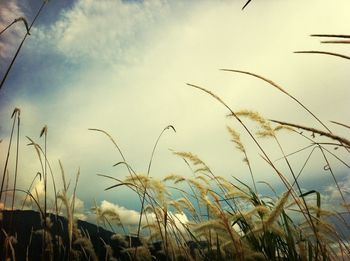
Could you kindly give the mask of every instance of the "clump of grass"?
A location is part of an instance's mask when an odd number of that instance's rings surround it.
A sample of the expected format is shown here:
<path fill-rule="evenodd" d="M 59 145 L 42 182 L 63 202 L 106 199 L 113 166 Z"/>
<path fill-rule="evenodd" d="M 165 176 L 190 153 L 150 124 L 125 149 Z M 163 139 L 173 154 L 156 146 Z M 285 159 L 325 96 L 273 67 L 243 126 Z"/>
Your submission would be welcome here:
<path fill-rule="evenodd" d="M 127 177 L 122 184 L 135 184 L 129 187 L 138 187 L 146 184 L 148 193 L 146 198 L 154 203 L 146 206 L 145 210 L 155 215 L 156 222 L 145 225 L 142 229 L 149 229 L 151 232 L 149 240 L 159 239 L 164 242 L 169 241 L 167 245 L 170 249 L 163 249 L 169 253 L 176 249 L 176 254 L 169 259 L 174 261 L 178 257 L 198 258 L 213 257 L 228 260 L 278 260 L 282 257 L 294 257 L 290 260 L 325 257 L 335 260 L 336 256 L 332 251 L 331 244 L 337 242 L 344 248 L 344 243 L 324 218 L 327 214 L 334 214 L 308 204 L 311 217 L 316 223 L 316 231 L 307 220 L 298 224 L 286 213 L 294 211 L 293 206 L 298 204 L 294 201 L 289 201 L 292 192 L 291 188 L 276 200 L 267 202 L 263 200 L 251 190 L 240 187 L 221 177 L 209 179 L 206 175 L 210 169 L 199 157 L 191 153 L 181 152 L 174 152 L 177 156 L 185 158 L 193 165 L 197 176 L 193 179 L 175 174 L 170 174 L 164 178 L 163 182 L 187 183 L 191 188 L 192 193 L 184 193 L 185 197 L 164 202 L 164 194 L 171 198 L 171 194 L 163 192 L 172 186 L 159 186 L 158 181 L 145 175 L 137 177 Z M 207 209 L 207 220 L 201 219 L 194 219 L 189 223 L 185 224 L 185 232 L 180 230 L 167 212 L 172 206 L 179 212 L 187 213 L 200 212 L 202 208 Z M 208 248 L 200 251 L 192 252 L 187 248 L 180 247 L 176 242 L 169 238 L 169 232 L 172 228 L 175 232 L 175 239 L 192 240 L 196 242 L 207 242 Z M 223 196 L 214 191 L 220 188 L 226 192 Z M 198 200 L 199 204 L 197 209 L 190 200 Z M 301 217 L 307 212 L 305 208 L 298 211 Z M 333 236 L 331 241 L 328 232 Z M 239 230 L 233 225 L 238 224 Z M 233 208 L 233 212 L 226 210 Z"/>
<path fill-rule="evenodd" d="M 132 245 L 116 234 L 112 239 L 118 239 L 123 247 L 123 256 L 131 260 L 152 260 L 152 256 L 158 258 L 165 257 L 169 260 L 280 260 L 288 257 L 289 260 L 313 260 L 324 259 L 335 260 L 340 254 L 345 259 L 350 253 L 346 243 L 327 219 L 331 216 L 340 216 L 337 213 L 321 206 L 321 194 L 315 191 L 298 194 L 294 187 L 300 174 L 295 176 L 291 182 L 279 171 L 255 137 L 276 139 L 278 145 L 277 131 L 288 125 L 291 130 L 300 126 L 277 121 L 269 121 L 256 112 L 246 110 L 238 112 L 231 110 L 230 116 L 236 117 L 245 128 L 265 155 L 265 159 L 286 186 L 284 193 L 274 197 L 265 197 L 257 192 L 253 170 L 249 168 L 252 179 L 253 188 L 237 180 L 231 180 L 215 174 L 206 162 L 194 153 L 173 151 L 174 155 L 184 160 L 191 172 L 191 176 L 172 173 L 161 179 L 155 179 L 150 173 L 150 163 L 146 174 L 138 174 L 127 164 L 124 156 L 122 162 L 115 165 L 125 165 L 130 174 L 120 179 L 105 175 L 101 175 L 117 183 L 106 189 L 117 189 L 122 186 L 126 186 L 133 190 L 143 203 L 142 216 L 137 237 L 141 239 L 141 230 L 146 240 L 140 245 Z M 51 220 L 47 214 L 49 208 L 45 203 L 48 191 L 43 194 L 44 199 L 17 188 L 15 190 L 25 192 L 27 196 L 36 203 L 42 214 L 43 224 L 42 229 L 32 232 L 43 237 L 43 256 L 50 260 L 54 260 L 53 254 L 56 248 L 64 249 L 61 256 L 71 260 L 77 260 L 83 258 L 94 260 L 98 259 L 89 235 L 84 233 L 78 229 L 74 215 L 76 194 L 80 171 L 78 171 L 70 200 L 68 195 L 69 185 L 66 180 L 63 167 L 60 162 L 63 189 L 56 196 L 56 206 L 59 200 L 65 209 L 68 222 L 68 241 L 52 237 L 52 224 L 56 219 Z M 106 209 L 102 210 L 96 205 L 94 210 L 101 221 L 113 231 L 115 226 L 122 226 L 125 234 L 129 233 L 124 228 L 118 212 Z M 30 139 L 39 159 L 43 176 L 39 171 L 35 176 L 29 189 L 38 177 L 44 179 L 50 170 L 45 139 L 43 148 Z M 240 138 L 240 134 L 231 127 L 226 128 L 237 150 L 244 155 L 244 162 L 250 166 L 246 150 Z M 338 146 L 347 146 L 347 140 L 335 134 L 301 126 L 304 130 L 314 132 L 334 140 Z M 256 123 L 260 129 L 256 132 L 250 131 L 241 118 L 248 118 Z M 7 239 L 8 256 L 14 256 L 16 252 L 12 252 L 14 241 L 9 239 L 14 236 L 3 233 Z M 105 257 L 113 260 L 115 251 L 104 241 Z M 316 193 L 316 206 L 307 198 Z M 174 212 L 191 218 L 187 221 L 183 221 Z M 288 157 L 281 148 L 282 158 L 288 162 Z M 154 250 L 153 244 L 161 242 L 159 249 Z M 174 196 L 173 191 L 181 193 L 181 197 Z M 56 213 L 60 213 L 61 207 L 56 207 Z M 155 146 L 152 152 L 151 163 L 154 156 Z M 192 249 L 187 242 L 194 242 Z M 279 123 L 276 128 L 272 123 Z M 42 136 L 46 133 L 44 128 Z M 40 203 L 44 203 L 42 208 Z"/>
<path fill-rule="evenodd" d="M 298 180 L 313 151 L 305 161 L 303 168 L 298 174 L 293 167 L 278 138 L 278 131 L 285 129 L 292 131 L 291 135 L 297 134 L 312 142 L 311 146 L 320 150 L 326 164 L 325 170 L 329 171 L 342 198 L 345 213 L 349 214 L 349 205 L 331 167 L 327 155 L 331 155 L 349 168 L 347 163 L 324 147 L 325 143 L 315 141 L 296 131 L 298 129 L 323 136 L 332 140 L 327 145 L 341 147 L 350 152 L 350 142 L 346 137 L 342 137 L 331 131 L 326 124 L 298 99 L 272 80 L 254 73 L 240 70 L 222 69 L 224 71 L 243 74 L 255 77 L 267 83 L 296 102 L 322 126 L 325 130 L 282 121 L 266 119 L 257 112 L 250 110 L 235 111 L 217 95 L 205 88 L 192 84 L 188 85 L 211 96 L 228 110 L 229 117 L 237 121 L 252 140 L 261 156 L 271 168 L 273 174 L 278 176 L 284 187 L 284 191 L 278 195 L 273 189 L 275 196 L 265 196 L 258 193 L 254 172 L 251 167 L 247 152 L 240 135 L 233 127 L 227 126 L 229 135 L 237 150 L 243 154 L 243 161 L 248 167 L 252 182 L 252 187 L 237 179 L 225 178 L 218 175 L 198 156 L 191 152 L 173 151 L 174 155 L 184 160 L 191 172 L 191 176 L 173 173 L 161 179 L 153 178 L 151 171 L 157 146 L 165 131 L 176 129 L 171 125 L 166 126 L 158 136 L 152 149 L 147 169 L 144 174 L 135 172 L 126 159 L 117 143 L 108 132 L 98 129 L 89 129 L 105 134 L 116 147 L 122 159 L 115 167 L 124 165 L 129 173 L 126 177 L 117 178 L 101 174 L 98 175 L 115 182 L 105 190 L 117 189 L 123 185 L 135 192 L 141 204 L 136 236 L 140 243 L 133 244 L 129 234 L 129 243 L 124 235 L 114 234 L 111 239 L 120 243 L 124 257 L 128 260 L 152 260 L 156 259 L 177 260 L 336 260 L 340 257 L 344 260 L 350 259 L 350 250 L 347 243 L 329 221 L 328 217 L 339 217 L 349 229 L 349 225 L 337 212 L 321 206 L 322 198 L 320 193 L 315 190 L 305 192 Z M 42 227 L 36 231 L 32 231 L 27 249 L 27 258 L 33 235 L 40 235 L 42 239 L 42 259 L 55 260 L 55 248 L 63 249 L 58 258 L 69 260 L 99 260 L 89 233 L 79 230 L 74 214 L 77 189 L 80 173 L 79 168 L 74 185 L 71 200 L 69 200 L 69 187 L 62 164 L 59 162 L 63 185 L 63 189 L 57 193 L 54 176 L 48 158 L 48 127 L 44 127 L 39 135 L 45 139 L 43 148 L 29 137 L 30 145 L 34 147 L 39 160 L 41 169 L 34 177 L 28 191 L 17 188 L 18 163 L 19 159 L 20 110 L 16 108 L 12 115 L 13 122 L 1 181 L 0 203 L 5 196 L 3 208 L 6 208 L 7 193 L 12 192 L 11 210 L 14 210 L 16 192 L 25 192 L 24 206 L 28 197 L 37 205 L 41 215 Z M 68 240 L 54 237 L 52 228 L 57 219 L 53 219 L 49 216 L 47 181 L 50 172 L 54 190 L 56 218 L 63 205 L 66 211 Z M 94 211 L 99 222 L 114 232 L 115 225 L 122 227 L 124 234 L 129 233 L 125 228 L 118 212 L 110 209 L 103 209 L 95 203 Z M 261 137 L 274 139 L 293 179 L 288 179 L 286 173 L 279 170 L 260 142 Z M 17 260 L 14 245 L 18 244 L 16 236 L 2 229 L 4 239 L 5 259 Z M 11 25 L 22 20 L 27 31 L 0 85 L 0 90 L 33 24 L 47 1 L 44 1 L 30 27 L 24 18 L 18 18 Z M 9 188 L 9 174 L 8 167 L 15 130 L 17 130 L 13 188 Z M 105 260 L 116 260 L 114 249 L 101 238 L 105 251 Z M 44 196 L 40 198 L 38 191 L 31 192 L 32 187 L 38 176 L 44 185 Z M 299 51 L 298 53 L 310 53 L 325 54 L 350 59 L 348 56 L 332 52 L 310 51 Z M 257 124 L 259 130 L 255 132 L 243 121 L 245 117 Z M 350 38 L 348 35 L 312 35 L 319 37 Z M 321 42 L 326 43 L 348 44 L 349 40 L 334 40 Z M 346 123 L 332 122 L 346 128 L 350 128 Z M 309 199 L 316 194 L 316 204 Z M 310 145 L 295 152 L 299 153 Z M 180 216 L 190 217 L 187 221 Z M 182 196 L 174 196 L 174 191 Z M 3 217 L 0 209 L 0 222 Z M 243 8 L 250 4 L 248 0 Z"/>

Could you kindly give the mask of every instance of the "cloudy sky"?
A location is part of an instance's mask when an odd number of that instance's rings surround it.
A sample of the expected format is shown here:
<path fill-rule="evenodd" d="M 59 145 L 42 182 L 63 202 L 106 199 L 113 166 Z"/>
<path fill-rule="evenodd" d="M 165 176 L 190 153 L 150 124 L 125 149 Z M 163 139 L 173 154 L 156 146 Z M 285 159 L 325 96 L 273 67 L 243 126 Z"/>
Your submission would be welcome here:
<path fill-rule="evenodd" d="M 81 172 L 78 195 L 88 207 L 95 197 L 98 201 L 106 200 L 138 210 L 132 192 L 123 190 L 103 192 L 112 182 L 95 174 L 100 173 L 123 178 L 127 173 L 124 167 L 111 167 L 122 159 L 106 136 L 87 129 L 96 128 L 105 130 L 115 138 L 130 164 L 138 172 L 145 174 L 153 146 L 161 130 L 171 123 L 177 132 L 168 131 L 164 133 L 157 148 L 151 172 L 154 177 L 163 177 L 171 172 L 186 176 L 192 175 L 182 160 L 172 154 L 171 150 L 193 152 L 209 165 L 215 174 L 227 177 L 233 176 L 250 183 L 250 176 L 240 154 L 231 142 L 226 126 L 231 126 L 241 133 L 257 180 L 267 181 L 276 186 L 281 182 L 261 158 L 255 146 L 237 123 L 225 117 L 228 112 L 223 106 L 207 95 L 186 85 L 190 83 L 202 86 L 216 93 L 234 110 L 249 109 L 258 111 L 267 118 L 302 124 L 322 129 L 320 125 L 292 100 L 263 81 L 244 75 L 220 71 L 220 68 L 238 69 L 257 73 L 275 81 L 301 101 L 318 116 L 335 132 L 344 136 L 348 135 L 347 129 L 328 123 L 332 120 L 349 124 L 349 61 L 331 56 L 292 53 L 301 50 L 318 50 L 349 53 L 348 46 L 320 44 L 321 39 L 308 36 L 317 33 L 347 34 L 350 21 L 348 0 L 330 1 L 326 0 L 294 1 L 253 0 L 244 11 L 240 10 L 246 1 L 228 0 L 186 1 L 154 0 L 134 1 L 52 0 L 46 5 L 31 31 L 0 93 L 0 128 L 1 170 L 3 166 L 12 123 L 10 117 L 15 106 L 21 109 L 21 137 L 19 186 L 26 188 L 40 168 L 36 155 L 32 147 L 25 146 L 27 135 L 43 145 L 39 135 L 43 126 L 48 125 L 48 155 L 58 179 L 59 175 L 58 159 L 62 161 L 68 176 L 73 179 L 79 167 Z M 41 4 L 39 0 L 24 1 L 2 0 L 0 6 L 0 29 L 22 15 L 31 23 Z M 0 36 L 1 78 L 25 33 L 24 24 L 18 23 Z M 301 177 L 306 187 L 312 185 L 330 189 L 332 179 L 323 168 L 325 164 L 319 152 L 315 151 Z M 282 134 L 280 139 L 287 154 L 308 145 L 308 141 L 295 134 Z M 290 158 L 294 169 L 298 173 L 311 149 Z M 263 140 L 263 145 L 273 160 L 281 157 L 275 142 Z M 330 158 L 335 174 L 341 179 L 349 172 L 347 167 Z M 348 163 L 350 157 L 340 149 L 336 152 Z M 286 172 L 284 161 L 277 161 L 276 165 Z M 254 131 L 256 125 L 247 123 Z M 13 163 L 9 170 L 13 173 Z"/>

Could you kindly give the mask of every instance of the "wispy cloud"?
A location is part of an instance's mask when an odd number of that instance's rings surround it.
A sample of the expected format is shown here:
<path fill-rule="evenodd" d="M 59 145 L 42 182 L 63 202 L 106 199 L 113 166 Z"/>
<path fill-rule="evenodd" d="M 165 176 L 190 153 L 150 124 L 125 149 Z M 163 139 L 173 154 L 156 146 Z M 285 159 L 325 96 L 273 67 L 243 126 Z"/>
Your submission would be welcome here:
<path fill-rule="evenodd" d="M 135 48 L 142 48 L 142 39 L 147 36 L 150 30 L 162 21 L 170 12 L 167 1 L 160 0 L 127 2 L 119 0 L 115 1 L 100 1 L 78 0 L 71 9 L 62 12 L 60 20 L 50 27 L 42 31 L 40 41 L 45 42 L 54 42 L 56 49 L 73 61 L 81 63 L 84 62 L 98 61 L 110 65 L 117 63 L 134 61 L 137 57 Z"/>

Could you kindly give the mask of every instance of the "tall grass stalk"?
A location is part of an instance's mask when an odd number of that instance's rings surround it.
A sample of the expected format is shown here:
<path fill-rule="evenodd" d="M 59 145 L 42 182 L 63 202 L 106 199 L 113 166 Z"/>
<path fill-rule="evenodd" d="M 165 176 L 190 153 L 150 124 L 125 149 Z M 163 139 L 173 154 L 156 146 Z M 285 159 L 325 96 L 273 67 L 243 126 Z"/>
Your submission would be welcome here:
<path fill-rule="evenodd" d="M 22 40 L 16 51 L 14 56 L 11 61 L 1 81 L 0 86 L 0 91 L 3 86 L 6 80 L 8 75 L 11 70 L 14 63 L 25 41 L 27 37 L 28 36 L 30 35 L 30 31 L 35 22 L 46 4 L 49 1 L 45 0 L 44 0 L 41 5 L 35 16 L 27 31 Z"/>
<path fill-rule="evenodd" d="M 251 1 L 252 0 L 248 0 L 244 5 L 242 8 L 243 11 L 248 5 Z"/>
<path fill-rule="evenodd" d="M 44 164 L 44 170 L 43 174 L 44 184 L 44 211 L 46 217 L 47 211 L 47 162 L 45 159 Z M 44 136 L 44 158 L 47 159 L 47 133 L 48 129 L 47 126 L 44 126 L 41 131 L 40 136 L 40 137 Z"/>
<path fill-rule="evenodd" d="M 14 210 L 15 198 L 15 194 L 17 182 L 18 168 L 19 156 L 19 152 L 20 140 L 19 142 L 20 134 L 20 110 L 18 110 L 17 113 L 17 126 L 16 145 L 16 149 L 15 170 L 14 177 L 13 192 L 11 209 Z"/>
<path fill-rule="evenodd" d="M 29 28 L 27 20 L 23 17 L 19 17 L 13 20 L 15 21 L 12 22 L 3 29 L 0 31 L 0 35 L 2 34 L 13 25 L 18 22 L 23 22 L 24 25 L 26 29 L 28 34 L 30 35 Z"/>
<path fill-rule="evenodd" d="M 227 128 L 230 134 L 231 134 L 232 140 L 236 145 L 236 148 L 244 154 L 244 158 L 243 161 L 247 164 L 254 188 L 255 193 L 257 193 L 257 189 L 255 180 L 251 166 L 246 150 L 240 138 L 240 135 L 232 128 L 227 126 Z"/>
<path fill-rule="evenodd" d="M 110 140 L 117 150 L 122 158 L 123 161 L 114 164 L 114 166 L 125 165 L 127 168 L 130 177 L 135 177 L 138 179 L 140 178 L 127 162 L 125 157 L 122 151 L 113 137 L 107 132 L 103 130 L 94 128 L 90 128 L 87 130 L 94 131 L 95 131 L 103 134 L 107 136 L 109 140 Z M 140 192 L 138 187 L 136 185 L 135 189 L 134 187 L 131 188 L 136 190 L 135 191 L 137 194 L 141 203 L 142 203 L 142 192 Z M 118 185 L 114 185 L 106 189 L 106 190 L 111 189 L 120 185 L 116 184 Z M 115 179 L 111 177 L 107 176 L 106 177 L 113 179 Z M 143 187 L 142 181 L 141 184 Z M 145 189 L 145 188 L 146 187 L 142 188 Z"/>
<path fill-rule="evenodd" d="M 350 38 L 350 35 L 336 34 L 312 34 L 309 36 L 314 37 L 326 37 L 339 38 L 343 38 L 347 39 Z"/>
<path fill-rule="evenodd" d="M 8 169 L 7 171 L 6 180 L 6 184 L 5 188 L 7 192 L 9 189 L 9 182 L 10 178 L 9 180 L 10 175 Z M 7 194 L 6 192 L 4 198 L 3 203 L 4 209 L 6 209 L 7 201 L 8 192 Z"/>
<path fill-rule="evenodd" d="M 40 136 L 40 137 L 44 136 L 44 159 L 45 157 L 44 166 L 43 178 L 44 180 L 44 212 L 43 229 L 43 233 L 42 242 L 43 246 L 42 253 L 42 257 L 43 259 L 46 258 L 47 238 L 48 229 L 46 220 L 47 216 L 47 160 L 46 162 L 47 156 L 47 126 L 44 126 L 41 131 Z"/>
<path fill-rule="evenodd" d="M 208 94 L 218 101 L 228 109 L 232 115 L 242 126 L 248 134 L 252 139 L 262 153 L 265 158 L 270 165 L 276 172 L 288 190 L 290 187 L 290 185 L 288 181 L 284 176 L 275 166 L 260 144 L 256 139 L 252 133 L 248 128 L 235 113 L 223 100 L 213 93 L 202 87 L 196 85 L 190 84 L 186 84 L 189 86 L 200 90 Z"/>
<path fill-rule="evenodd" d="M 339 125 L 348 129 L 350 129 L 350 126 L 343 123 L 341 123 L 334 121 L 329 121 L 337 125 Z"/>
<path fill-rule="evenodd" d="M 16 188 L 16 192 L 20 192 L 24 193 L 30 197 L 38 208 L 38 209 L 40 213 L 40 217 L 43 218 L 44 216 L 44 212 L 38 200 L 38 197 L 36 197 L 29 191 L 22 189 L 20 189 Z M 3 192 L 12 192 L 13 190 L 11 189 L 10 190 L 6 190 Z"/>
<path fill-rule="evenodd" d="M 271 80 L 264 77 L 260 75 L 246 71 L 230 69 L 221 69 L 222 71 L 233 72 L 250 75 L 251 76 L 255 77 L 264 81 L 268 83 L 273 86 L 280 91 L 285 94 L 296 102 L 303 108 L 313 117 L 330 133 L 331 133 L 331 131 L 315 114 L 311 111 L 301 102 L 296 98 L 279 85 Z"/>
<path fill-rule="evenodd" d="M 76 191 L 79 179 L 80 173 L 80 168 L 79 168 L 77 173 L 74 187 L 72 199 L 71 206 L 72 212 L 74 216 L 75 205 L 76 193 Z"/>
<path fill-rule="evenodd" d="M 315 230 L 313 223 L 312 218 L 307 218 L 303 210 L 306 206 L 302 204 L 301 203 L 298 198 L 297 194 L 294 192 L 293 188 L 284 175 L 278 170 L 264 150 L 251 132 L 235 113 L 221 98 L 209 91 L 202 87 L 196 85 L 190 84 L 186 84 L 188 85 L 195 88 L 200 90 L 208 94 L 218 101 L 228 109 L 232 115 L 243 127 L 252 139 L 262 153 L 267 163 L 272 167 L 286 187 L 288 189 L 286 190 L 291 190 L 293 198 L 308 222 L 309 222 L 315 233 Z M 277 88 L 283 90 L 282 88 L 275 84 L 272 84 Z M 259 78 L 261 78 L 262 77 L 254 74 L 252 75 L 255 76 Z M 262 78 L 266 81 L 270 81 L 268 79 Z M 242 73 L 246 73 L 248 72 L 244 72 Z M 319 119 L 316 117 L 315 115 L 316 119 Z M 243 71 L 238 71 L 241 72 Z"/>
<path fill-rule="evenodd" d="M 324 136 L 337 141 L 341 143 L 341 144 L 345 144 L 348 147 L 350 147 L 350 140 L 347 139 L 343 137 L 339 136 L 335 134 L 325 132 L 321 130 L 319 130 L 315 128 L 305 126 L 297 124 L 285 122 L 284 121 L 272 120 L 271 120 L 271 121 L 279 124 L 288 126 L 296 128 L 301 129 L 308 131 L 312 133 L 316 133 L 320 135 L 320 136 Z"/>
<path fill-rule="evenodd" d="M 14 135 L 15 125 L 16 121 L 19 121 L 17 116 L 18 116 L 20 110 L 17 108 L 16 107 L 12 114 L 11 118 L 13 119 L 13 123 L 12 125 L 10 137 L 8 146 L 7 153 L 5 161 L 3 173 L 1 185 L 0 194 L 0 203 L 2 198 L 4 187 L 4 183 L 7 171 L 8 165 L 9 160 L 10 156 L 11 149 L 13 136 Z"/>
<path fill-rule="evenodd" d="M 37 173 L 32 180 L 32 181 L 28 189 L 28 191 L 31 191 L 33 185 L 37 177 L 39 176 L 39 180 L 41 181 L 41 174 L 42 173 L 38 172 Z M 27 200 L 28 195 L 26 193 L 26 195 L 23 201 L 21 210 L 23 210 Z"/>
<path fill-rule="evenodd" d="M 47 167 L 49 171 L 51 176 L 53 188 L 54 195 L 58 195 L 57 194 L 57 191 L 55 179 L 51 165 L 48 159 L 45 155 L 46 154 L 43 148 L 37 143 L 34 140 L 27 136 L 27 139 L 31 142 L 27 145 L 33 146 L 35 150 L 39 160 L 41 168 L 41 172 L 39 172 L 37 173 L 35 177 L 38 175 L 38 173 L 40 174 L 40 181 L 42 177 L 44 180 L 44 176 L 43 173 L 45 173 L 45 169 L 44 165 L 47 164 L 46 166 L 46 170 L 47 172 Z M 55 196 L 54 201 L 55 199 L 55 205 L 56 217 L 58 214 L 58 204 L 56 196 Z M 41 155 L 45 156 L 44 157 L 44 163 Z M 32 180 L 34 181 L 35 178 Z"/>
<path fill-rule="evenodd" d="M 157 139 L 152 150 L 151 156 L 149 162 L 147 172 L 147 178 L 150 174 L 151 167 L 153 160 L 154 154 L 159 141 L 161 137 L 166 130 L 171 129 L 175 132 L 176 132 L 175 128 L 171 125 L 168 125 L 162 130 Z M 141 224 L 143 209 L 144 211 L 144 206 L 146 190 L 147 189 L 145 185 L 144 191 L 142 195 L 141 209 L 140 214 L 139 222 L 138 224 L 137 237 L 139 237 L 140 233 Z M 136 257 L 137 248 L 135 250 L 135 255 Z"/>
<path fill-rule="evenodd" d="M 349 60 L 350 60 L 350 56 L 345 55 L 338 53 L 323 51 L 296 51 L 293 53 L 300 54 L 320 54 L 334 56 L 342 58 Z M 332 43 L 334 43 L 333 41 Z"/>
<path fill-rule="evenodd" d="M 141 187 L 136 186 L 136 190 L 141 202 L 141 208 L 138 226 L 137 233 L 138 238 L 140 234 L 142 217 L 145 204 L 145 200 L 147 191 L 147 185 L 143 183 L 144 182 L 140 179 L 139 175 L 135 175 L 126 160 L 121 150 L 115 141 L 112 136 L 105 131 L 98 129 L 90 128 L 89 130 L 101 132 L 107 136 L 110 139 L 117 149 L 123 160 L 123 161 L 127 167 L 128 170 L 131 178 L 133 176 L 140 182 L 140 186 Z M 164 128 L 158 137 L 152 151 L 147 171 L 147 178 L 149 176 L 153 159 L 155 151 L 155 150 L 160 139 L 164 132 L 168 129 L 172 129 L 176 132 L 174 127 L 170 125 L 168 125 L 168 126 Z M 133 256 L 135 258 L 136 258 L 137 252 L 138 247 L 136 246 Z M 156 216 L 157 222 L 160 230 L 160 225 L 157 214 Z M 108 188 L 109 189 L 110 189 L 115 187 L 119 185 L 115 185 Z M 141 192 L 140 194 L 139 189 L 141 188 Z M 118 163 L 115 165 L 119 165 Z M 162 237 L 162 232 L 161 235 Z"/>
<path fill-rule="evenodd" d="M 17 131 L 16 140 L 15 165 L 14 180 L 13 184 L 12 203 L 11 208 L 12 212 L 14 209 L 15 200 L 16 192 L 17 178 L 18 172 L 19 154 L 19 149 L 20 141 L 19 143 L 20 133 L 20 110 L 18 109 L 16 109 L 13 115 L 13 117 L 17 117 Z M 12 231 L 13 221 L 13 212 L 12 213 L 11 211 L 10 230 L 11 231 Z"/>

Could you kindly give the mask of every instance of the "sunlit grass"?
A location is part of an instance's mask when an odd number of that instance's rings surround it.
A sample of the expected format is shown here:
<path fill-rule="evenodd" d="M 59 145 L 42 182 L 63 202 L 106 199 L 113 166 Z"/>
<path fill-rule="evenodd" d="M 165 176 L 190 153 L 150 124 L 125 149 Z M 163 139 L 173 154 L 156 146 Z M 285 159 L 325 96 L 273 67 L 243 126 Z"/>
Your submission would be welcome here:
<path fill-rule="evenodd" d="M 113 166 L 124 165 L 128 173 L 126 177 L 118 178 L 104 174 L 98 174 L 100 179 L 107 179 L 111 184 L 104 189 L 113 191 L 125 186 L 135 193 L 135 198 L 140 201 L 140 213 L 135 234 L 131 233 L 117 211 L 104 209 L 95 202 L 92 210 L 96 216 L 96 223 L 114 232 L 120 228 L 124 234 L 116 233 L 111 237 L 111 241 L 116 241 L 121 249 L 119 257 L 114 248 L 100 237 L 105 249 L 104 260 L 350 260 L 350 252 L 348 243 L 330 221 L 330 217 L 335 217 L 349 230 L 349 223 L 341 214 L 349 214 L 349 204 L 333 170 L 329 162 L 329 157 L 335 158 L 341 164 L 349 168 L 348 164 L 333 152 L 329 151 L 329 146 L 350 152 L 350 138 L 338 135 L 305 105 L 275 82 L 265 77 L 252 72 L 222 68 L 223 71 L 251 76 L 265 82 L 300 105 L 322 128 L 286 122 L 282 119 L 266 119 L 257 112 L 249 110 L 236 111 L 224 101 L 224 97 L 220 97 L 207 88 L 194 84 L 186 84 L 205 94 L 226 108 L 229 120 L 240 124 L 244 132 L 253 142 L 257 151 L 270 168 L 271 174 L 276 176 L 283 185 L 283 192 L 278 194 L 270 184 L 266 183 L 274 193 L 264 195 L 257 188 L 256 174 L 252 169 L 248 154 L 239 132 L 229 125 L 227 129 L 233 146 L 241 153 L 243 162 L 246 166 L 252 182 L 247 184 L 238 179 L 219 176 L 195 152 L 181 151 L 173 151 L 174 156 L 182 159 L 189 168 L 190 175 L 173 173 L 160 179 L 152 177 L 152 165 L 158 144 L 167 131 L 176 131 L 172 125 L 166 126 L 160 133 L 156 140 L 148 161 L 148 168 L 142 173 L 135 172 L 112 135 L 103 130 L 89 129 L 104 135 L 113 143 L 122 160 Z M 40 164 L 40 169 L 31 179 L 32 181 L 28 188 L 17 188 L 17 181 L 20 140 L 20 111 L 17 107 L 12 114 L 12 125 L 7 148 L 3 149 L 5 158 L 1 180 L 0 203 L 0 222 L 4 219 L 5 210 L 9 210 L 10 216 L 16 208 L 15 201 L 22 193 L 23 200 L 17 209 L 28 207 L 35 209 L 40 213 L 41 227 L 31 231 L 30 238 L 25 250 L 16 248 L 22 238 L 20 234 L 15 233 L 15 225 L 11 215 L 9 225 L 1 223 L 2 260 L 15 260 L 19 251 L 26 251 L 26 259 L 30 260 L 29 249 L 34 248 L 41 260 L 98 260 L 99 256 L 89 233 L 78 228 L 75 207 L 80 170 L 77 172 L 74 184 L 67 182 L 63 164 L 59 162 L 61 173 L 53 173 L 48 157 L 48 127 L 43 127 L 40 132 L 40 141 L 27 137 L 34 150 Z M 325 205 L 321 193 L 315 188 L 308 191 L 304 190 L 300 178 L 305 169 L 296 172 L 279 138 L 280 130 L 287 130 L 290 136 L 299 135 L 312 144 L 293 153 L 296 154 L 310 147 L 318 148 L 326 164 L 324 168 L 329 173 L 340 196 L 339 207 L 336 211 Z M 262 144 L 261 139 L 271 139 L 276 145 L 279 154 L 286 164 L 287 170 L 281 171 Z M 66 215 L 66 236 L 56 235 L 53 227 L 59 222 L 58 215 Z M 319 51 L 300 51 L 296 53 L 324 54 L 349 59 L 349 57 L 338 53 Z M 328 142 L 318 142 L 316 138 L 311 139 L 298 130 L 320 135 L 328 139 Z M 10 155 L 15 157 L 13 174 L 9 171 Z M 38 235 L 41 239 L 40 246 L 32 246 L 32 239 Z M 312 35 L 320 37 L 350 38 L 346 35 Z M 20 49 L 20 46 L 1 84 L 1 88 Z M 322 43 L 350 43 L 346 40 L 330 40 Z M 38 181 L 43 183 L 43 194 L 34 186 Z M 257 132 L 248 126 L 246 120 L 254 122 Z M 53 206 L 48 201 L 48 193 L 54 194 Z M 64 188 L 57 188 L 56 181 L 60 177 Z M 24 21 L 29 36 L 30 27 L 24 18 L 17 21 Z M 331 121 L 345 128 L 349 128 L 348 124 Z M 52 182 L 52 191 L 48 192 L 48 182 Z M 305 158 L 304 167 L 310 158 Z M 247 1 L 245 7 L 251 2 Z"/>

